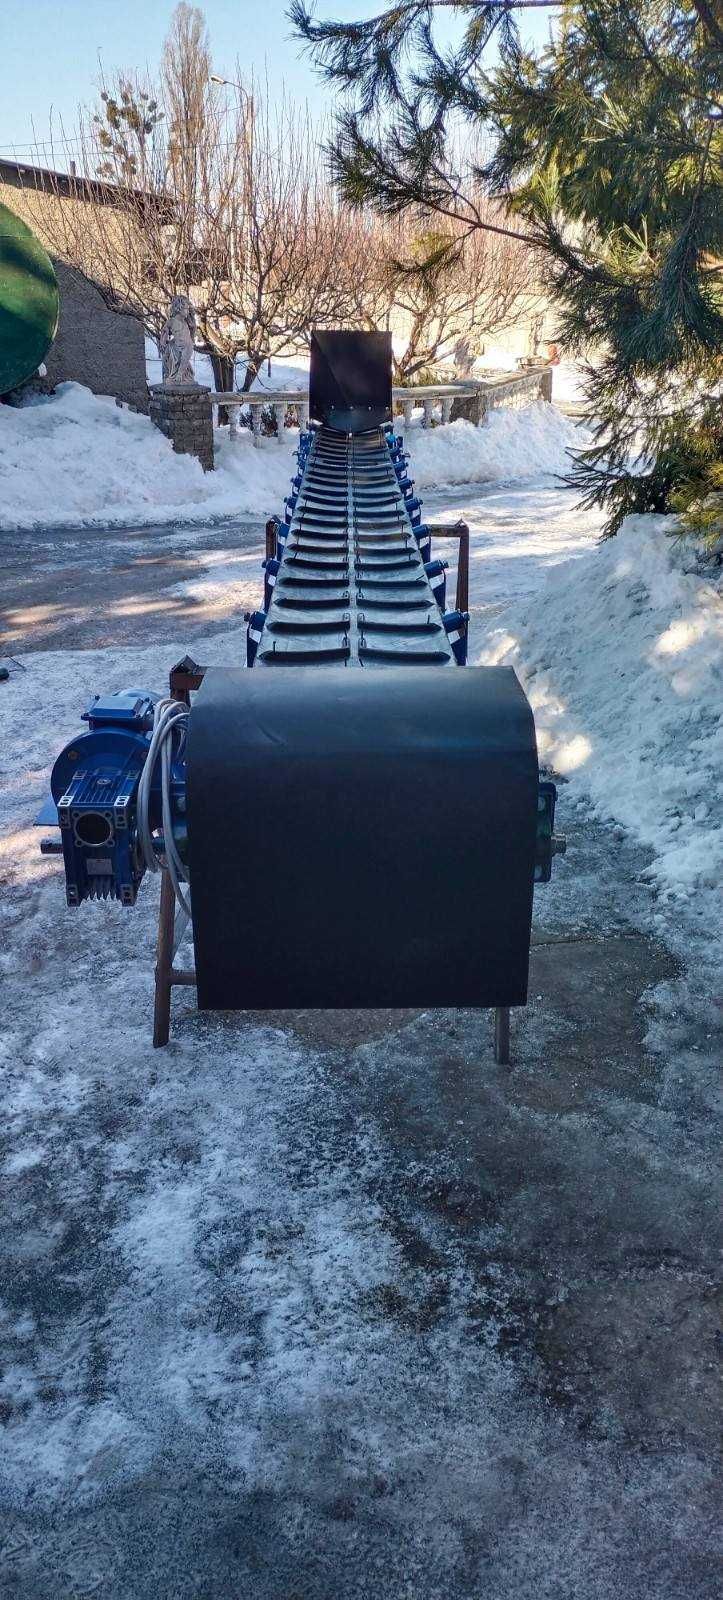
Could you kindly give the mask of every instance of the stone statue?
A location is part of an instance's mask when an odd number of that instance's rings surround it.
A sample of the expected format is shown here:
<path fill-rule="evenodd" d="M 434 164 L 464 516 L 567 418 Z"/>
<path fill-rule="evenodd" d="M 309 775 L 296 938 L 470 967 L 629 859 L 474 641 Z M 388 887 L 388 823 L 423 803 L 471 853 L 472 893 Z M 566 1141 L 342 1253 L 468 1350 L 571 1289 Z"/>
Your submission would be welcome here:
<path fill-rule="evenodd" d="M 196 383 L 193 362 L 196 315 L 190 299 L 180 293 L 172 298 L 168 317 L 160 333 L 160 347 L 163 383 L 167 386 Z"/>
<path fill-rule="evenodd" d="M 458 340 L 453 353 L 455 371 L 459 378 L 468 379 L 471 375 L 474 367 L 475 357 L 471 347 L 469 339 L 465 337 Z"/>

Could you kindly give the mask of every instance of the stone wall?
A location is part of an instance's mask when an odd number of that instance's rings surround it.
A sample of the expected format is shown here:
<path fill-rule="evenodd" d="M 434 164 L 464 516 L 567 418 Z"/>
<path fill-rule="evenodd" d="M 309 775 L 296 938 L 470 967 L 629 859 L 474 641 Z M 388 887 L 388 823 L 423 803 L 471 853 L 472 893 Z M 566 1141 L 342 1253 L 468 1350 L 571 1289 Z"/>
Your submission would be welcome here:
<path fill-rule="evenodd" d="M 81 273 L 56 257 L 53 262 L 60 288 L 60 314 L 56 338 L 45 360 L 48 382 L 53 386 L 68 380 L 79 382 L 98 394 L 112 395 L 142 411 L 148 411 L 148 392 L 146 379 L 144 330 L 138 318 L 109 309 L 95 285 Z"/>
<path fill-rule="evenodd" d="M 34 167 L 16 168 L 16 163 L 0 162 L 0 201 L 21 217 L 36 234 L 52 257 L 60 288 L 60 317 L 57 337 L 45 362 L 50 386 L 70 379 L 84 384 L 96 393 L 111 395 L 147 412 L 148 408 L 143 327 L 135 316 L 108 309 L 93 278 L 94 242 L 101 223 L 106 237 L 112 225 L 112 210 L 99 197 L 107 193 L 102 185 L 90 185 L 95 201 L 37 186 Z M 67 228 L 68 234 L 84 251 L 73 268 L 65 258 L 62 243 Z M 61 184 L 72 180 L 49 174 L 46 181 Z M 119 232 L 118 251 L 123 250 L 123 235 Z"/>
<path fill-rule="evenodd" d="M 454 398 L 451 409 L 450 421 L 461 419 L 471 422 L 476 426 L 481 426 L 486 422 L 488 404 L 486 396 L 479 391 L 468 395 Z"/>
<path fill-rule="evenodd" d="M 206 472 L 214 469 L 213 418 L 209 389 L 198 385 L 180 385 L 176 386 L 152 385 L 150 392 L 150 419 L 172 443 L 175 452 L 195 455 Z"/>

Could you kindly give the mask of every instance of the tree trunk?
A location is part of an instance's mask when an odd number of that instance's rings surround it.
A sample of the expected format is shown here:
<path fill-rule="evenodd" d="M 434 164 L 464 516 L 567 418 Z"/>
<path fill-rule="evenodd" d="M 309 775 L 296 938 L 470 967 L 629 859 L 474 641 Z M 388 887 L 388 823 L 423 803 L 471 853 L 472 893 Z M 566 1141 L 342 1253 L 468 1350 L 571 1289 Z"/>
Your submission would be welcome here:
<path fill-rule="evenodd" d="M 242 392 L 247 393 L 249 392 L 258 374 L 263 363 L 263 358 L 260 356 L 248 354 L 247 359 L 247 363 L 242 388 Z"/>
<path fill-rule="evenodd" d="M 220 392 L 232 392 L 234 388 L 235 364 L 233 358 L 212 348 L 209 352 L 212 366 L 215 389 Z M 228 407 L 218 406 L 218 426 L 228 425 L 229 419 Z"/>

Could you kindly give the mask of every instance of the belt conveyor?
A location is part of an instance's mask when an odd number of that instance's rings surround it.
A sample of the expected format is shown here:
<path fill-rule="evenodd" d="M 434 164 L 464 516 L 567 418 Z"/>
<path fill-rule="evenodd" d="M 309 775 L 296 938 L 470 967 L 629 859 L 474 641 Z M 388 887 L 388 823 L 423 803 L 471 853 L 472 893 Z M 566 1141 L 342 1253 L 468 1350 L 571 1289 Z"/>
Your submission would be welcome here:
<path fill-rule="evenodd" d="M 454 655 L 430 583 L 392 454 L 395 442 L 383 429 L 348 436 L 323 426 L 314 434 L 291 502 L 292 512 L 263 627 L 252 627 L 252 661 L 261 666 L 337 663 L 370 666 L 389 664 L 454 665 Z"/>
<path fill-rule="evenodd" d="M 146 870 L 162 870 L 153 1043 L 168 1042 L 171 986 L 194 984 L 200 1009 L 318 1006 L 495 1006 L 497 1059 L 507 1059 L 509 1008 L 526 1000 L 533 884 L 546 881 L 562 841 L 554 839 L 555 785 L 540 780 L 531 708 L 511 668 L 478 668 L 440 675 L 435 668 L 466 663 L 467 625 L 463 585 L 452 612 L 445 608 L 445 562 L 431 559 L 431 540 L 392 424 L 390 335 L 325 331 L 312 339 L 309 411 L 316 424 L 299 439 L 296 473 L 282 519 L 268 523 L 263 607 L 248 619 L 247 667 L 295 666 L 289 675 L 245 670 L 237 659 L 207 670 L 186 659 L 171 672 L 170 698 L 134 689 L 96 697 L 85 714 L 86 728 L 58 756 L 51 777 L 52 798 L 37 820 L 58 827 L 60 838 L 42 840 L 43 853 L 64 855 L 67 904 L 109 896 L 132 908 Z M 193 926 L 195 968 L 179 972 L 172 962 L 187 919 Z M 385 667 L 382 677 L 348 667 Z"/>

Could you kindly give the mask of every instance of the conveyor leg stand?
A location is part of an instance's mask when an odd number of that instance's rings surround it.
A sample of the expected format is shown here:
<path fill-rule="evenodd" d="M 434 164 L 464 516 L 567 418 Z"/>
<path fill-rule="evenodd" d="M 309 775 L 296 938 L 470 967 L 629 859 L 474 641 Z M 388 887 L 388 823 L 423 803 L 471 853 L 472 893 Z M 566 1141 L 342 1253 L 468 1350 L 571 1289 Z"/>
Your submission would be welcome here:
<path fill-rule="evenodd" d="M 510 1058 L 510 1007 L 496 1007 L 495 1014 L 494 1053 L 496 1063 L 509 1066 Z"/>
<path fill-rule="evenodd" d="M 165 869 L 161 875 L 161 884 L 157 952 L 155 972 L 155 989 L 153 1047 L 160 1047 L 168 1044 L 170 1029 L 171 985 L 175 907 L 175 896 L 169 873 Z"/>

